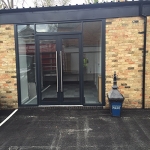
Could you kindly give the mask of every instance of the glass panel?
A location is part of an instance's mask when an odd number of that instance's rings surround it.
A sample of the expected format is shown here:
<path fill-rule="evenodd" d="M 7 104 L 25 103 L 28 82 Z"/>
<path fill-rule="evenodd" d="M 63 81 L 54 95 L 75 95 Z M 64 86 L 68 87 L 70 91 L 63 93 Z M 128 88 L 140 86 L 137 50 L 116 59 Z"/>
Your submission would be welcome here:
<path fill-rule="evenodd" d="M 74 32 L 81 31 L 81 23 L 63 23 L 65 24 L 60 23 L 58 24 L 37 24 L 36 27 L 36 31 L 39 32 Z"/>
<path fill-rule="evenodd" d="M 62 49 L 63 71 L 63 84 L 64 100 L 79 100 L 79 43 L 78 39 L 64 39 L 62 40 L 63 46 L 62 44 Z"/>
<path fill-rule="evenodd" d="M 47 100 L 52 101 L 50 100 L 56 101 L 57 99 L 57 79 L 56 68 L 57 70 L 56 63 L 56 41 L 54 40 L 40 40 L 40 51 L 41 73 L 41 82 L 42 92 L 41 90 L 42 96 L 42 100 Z"/>
<path fill-rule="evenodd" d="M 36 83 L 35 72 L 36 68 L 35 61 L 35 48 L 34 31 L 34 26 L 32 25 L 18 25 L 18 44 L 19 52 L 20 78 L 21 96 L 21 104 L 28 105 L 33 104 L 37 104 L 37 100 Z"/>
<path fill-rule="evenodd" d="M 98 22 L 84 22 L 83 25 L 83 63 L 84 81 L 84 91 L 85 103 L 95 104 L 100 103 L 101 103 L 102 98 L 101 97 L 101 21 L 96 21 Z"/>

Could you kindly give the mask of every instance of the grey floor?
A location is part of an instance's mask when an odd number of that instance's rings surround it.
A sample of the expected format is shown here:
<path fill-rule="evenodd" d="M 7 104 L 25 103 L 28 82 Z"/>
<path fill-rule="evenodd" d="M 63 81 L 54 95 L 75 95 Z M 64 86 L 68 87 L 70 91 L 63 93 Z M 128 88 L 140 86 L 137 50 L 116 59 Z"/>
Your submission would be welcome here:
<path fill-rule="evenodd" d="M 86 81 L 85 83 L 84 81 L 84 91 L 85 103 L 88 103 L 86 104 L 90 103 L 95 104 L 99 103 L 98 98 L 98 91 L 95 84 L 93 83 L 95 82 L 90 82 Z"/>
<path fill-rule="evenodd" d="M 63 90 L 64 96 L 65 98 L 70 97 L 74 97 L 72 98 L 77 97 L 79 97 L 79 84 L 64 84 L 63 86 Z M 52 84 L 54 85 L 50 85 L 49 88 L 46 89 L 42 94 L 42 99 L 47 98 L 57 98 L 57 88 L 56 84 Z"/>
<path fill-rule="evenodd" d="M 98 92 L 96 86 L 95 87 L 94 82 L 89 81 L 91 82 L 86 81 L 85 83 L 84 81 L 84 91 L 85 103 L 88 104 L 99 104 L 98 97 Z M 74 98 L 78 98 L 79 96 L 79 84 L 75 83 L 67 83 L 63 85 L 64 98 L 69 98 L 67 97 L 72 98 L 70 97 Z M 51 84 L 53 85 L 49 85 L 45 87 L 42 93 L 42 99 L 47 98 L 57 98 L 57 88 L 56 84 Z M 36 97 L 33 99 L 26 103 L 28 104 L 36 104 L 37 102 L 37 98 Z"/>
<path fill-rule="evenodd" d="M 150 150 L 150 110 L 122 110 L 122 117 L 111 117 L 109 111 L 110 110 L 92 109 L 69 109 L 59 108 L 55 109 L 45 108 L 22 108 L 3 125 L 0 128 L 0 150 Z"/>

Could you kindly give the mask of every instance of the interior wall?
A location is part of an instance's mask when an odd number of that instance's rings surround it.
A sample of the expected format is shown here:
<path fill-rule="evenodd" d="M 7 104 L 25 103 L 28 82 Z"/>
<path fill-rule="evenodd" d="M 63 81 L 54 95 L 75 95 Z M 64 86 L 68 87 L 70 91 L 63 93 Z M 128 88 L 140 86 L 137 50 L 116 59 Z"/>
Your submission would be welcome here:
<path fill-rule="evenodd" d="M 84 47 L 84 52 L 86 56 L 86 57 L 88 60 L 87 69 L 87 73 L 90 74 L 96 73 L 101 74 L 101 54 L 100 49 L 102 48 L 92 47 Z M 72 71 L 76 71 L 78 70 L 79 62 L 79 53 L 76 53 L 80 51 L 79 50 L 78 48 L 71 48 L 69 49 L 64 49 L 64 52 L 67 53 L 71 53 L 71 69 Z"/>

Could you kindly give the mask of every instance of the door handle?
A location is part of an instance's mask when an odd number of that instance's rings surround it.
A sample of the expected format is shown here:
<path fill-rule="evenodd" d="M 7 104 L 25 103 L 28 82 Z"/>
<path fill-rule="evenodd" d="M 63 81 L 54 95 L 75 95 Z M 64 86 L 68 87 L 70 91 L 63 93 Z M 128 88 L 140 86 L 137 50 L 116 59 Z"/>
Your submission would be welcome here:
<path fill-rule="evenodd" d="M 57 93 L 58 91 L 58 69 L 57 58 L 58 58 L 57 55 L 58 57 L 57 52 L 56 50 L 56 72 L 57 84 Z"/>
<path fill-rule="evenodd" d="M 62 71 L 63 67 L 62 62 L 63 64 L 62 59 L 62 51 L 60 51 L 60 57 L 61 69 L 61 92 L 63 92 L 63 82 L 62 79 L 63 81 L 62 75 L 62 73 L 63 69 Z"/>

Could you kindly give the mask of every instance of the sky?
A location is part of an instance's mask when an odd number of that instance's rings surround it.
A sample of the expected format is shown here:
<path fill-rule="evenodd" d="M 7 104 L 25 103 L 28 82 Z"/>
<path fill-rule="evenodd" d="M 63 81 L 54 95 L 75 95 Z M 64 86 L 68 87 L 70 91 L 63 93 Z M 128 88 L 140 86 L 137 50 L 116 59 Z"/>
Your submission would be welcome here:
<path fill-rule="evenodd" d="M 81 4 L 85 3 L 85 0 L 69 0 L 71 1 L 70 4 L 72 5 Z M 34 7 L 32 0 L 25 0 L 24 8 L 25 7 Z M 15 5 L 17 1 L 18 3 L 19 1 L 19 6 L 17 7 L 21 7 L 22 3 L 21 4 L 22 0 L 15 0 L 16 2 L 15 1 Z"/>
<path fill-rule="evenodd" d="M 71 0 L 71 4 L 73 5 L 78 4 L 82 4 L 86 2 L 83 0 Z"/>

